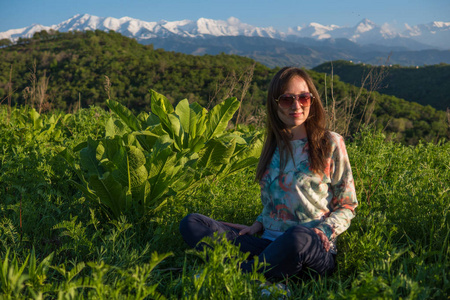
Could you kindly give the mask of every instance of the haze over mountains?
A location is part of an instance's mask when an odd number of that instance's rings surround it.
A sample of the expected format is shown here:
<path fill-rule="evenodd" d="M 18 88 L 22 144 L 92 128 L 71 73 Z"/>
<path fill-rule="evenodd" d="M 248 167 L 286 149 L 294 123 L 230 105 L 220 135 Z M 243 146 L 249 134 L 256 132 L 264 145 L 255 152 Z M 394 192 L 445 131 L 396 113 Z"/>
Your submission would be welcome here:
<path fill-rule="evenodd" d="M 57 25 L 47 26 L 35 24 L 19 29 L 13 29 L 0 33 L 0 39 L 10 39 L 15 41 L 19 38 L 32 37 L 34 33 L 44 30 L 54 30 L 62 32 L 92 30 L 113 30 L 144 44 L 153 44 L 155 48 L 163 48 L 169 51 L 177 51 L 190 54 L 213 54 L 224 53 L 248 56 L 269 66 L 296 64 L 312 67 L 326 61 L 338 59 L 352 60 L 375 64 L 379 64 L 389 58 L 390 63 L 405 65 L 416 65 L 450 63 L 450 22 L 439 21 L 413 26 L 406 25 L 402 33 L 388 25 L 378 25 L 365 18 L 353 27 L 346 27 L 313 23 L 303 27 L 291 28 L 285 33 L 270 27 L 263 28 L 246 24 L 231 16 L 227 21 L 201 18 L 196 21 L 186 20 L 169 22 L 164 20 L 157 22 L 148 22 L 128 17 L 119 18 L 99 17 L 86 14 L 75 16 Z"/>

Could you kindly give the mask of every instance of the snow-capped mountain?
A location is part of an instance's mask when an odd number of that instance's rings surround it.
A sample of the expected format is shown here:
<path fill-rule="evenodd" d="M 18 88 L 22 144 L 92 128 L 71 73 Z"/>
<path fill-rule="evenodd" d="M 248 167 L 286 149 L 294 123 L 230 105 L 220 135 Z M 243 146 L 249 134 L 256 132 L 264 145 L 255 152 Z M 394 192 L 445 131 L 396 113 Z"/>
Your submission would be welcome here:
<path fill-rule="evenodd" d="M 73 31 L 96 30 L 113 30 L 126 36 L 135 38 L 139 40 L 147 39 L 157 37 L 164 37 L 174 35 L 185 37 L 226 36 L 254 36 L 274 38 L 281 38 L 285 35 L 271 27 L 266 28 L 262 28 L 243 23 L 231 16 L 227 21 L 201 18 L 196 21 L 185 20 L 172 22 L 163 20 L 156 22 L 148 22 L 128 17 L 123 17 L 119 19 L 110 17 L 99 17 L 85 14 L 83 15 L 77 15 L 59 24 L 50 26 L 44 26 L 36 24 L 20 29 L 15 29 L 0 33 L 0 39 L 6 38 L 14 40 L 20 37 L 31 37 L 37 31 L 53 29 L 62 32 Z"/>
<path fill-rule="evenodd" d="M 307 27 L 302 27 L 298 26 L 298 27 L 294 29 L 290 28 L 288 30 L 288 35 L 291 35 L 299 37 L 309 37 L 318 39 L 320 39 L 318 40 L 331 38 L 330 32 L 340 27 L 336 25 L 333 25 L 325 26 L 318 23 L 310 23 Z"/>
<path fill-rule="evenodd" d="M 406 29 L 403 33 L 403 35 L 426 44 L 438 46 L 440 48 L 446 49 L 450 49 L 450 22 L 433 22 L 431 23 L 418 25 L 416 26 L 410 26 L 406 24 Z"/>
<path fill-rule="evenodd" d="M 336 25 L 324 25 L 316 23 L 311 23 L 303 27 L 291 28 L 286 32 L 278 31 L 271 27 L 263 28 L 249 25 L 231 16 L 227 21 L 201 18 L 196 21 L 189 20 L 148 22 L 128 17 L 123 17 L 119 19 L 110 17 L 101 17 L 85 14 L 75 16 L 57 25 L 47 26 L 36 24 L 20 29 L 13 29 L 0 33 L 0 39 L 7 39 L 16 40 L 20 37 L 32 37 L 34 33 L 43 30 L 55 30 L 63 32 L 72 31 L 97 30 L 113 30 L 129 37 L 135 38 L 139 41 L 148 43 L 148 39 L 178 36 L 183 37 L 202 37 L 239 36 L 272 38 L 290 41 L 294 41 L 299 38 L 311 38 L 319 40 L 344 38 L 361 45 L 376 44 L 392 47 L 405 47 L 413 50 L 432 49 L 430 48 L 450 49 L 450 22 L 434 22 L 427 24 L 412 26 L 405 24 L 405 29 L 402 33 L 386 24 L 381 26 L 365 18 L 353 27 L 344 27 Z"/>
<path fill-rule="evenodd" d="M 353 27 L 342 27 L 334 25 L 325 26 L 317 23 L 311 23 L 306 27 L 288 30 L 288 40 L 294 37 L 311 37 L 319 40 L 330 39 L 337 39 L 344 38 L 361 45 L 378 44 L 393 47 L 405 47 L 414 50 L 418 50 L 436 48 L 450 49 L 450 39 L 437 38 L 450 33 L 450 23 L 440 22 L 433 22 L 441 24 L 439 34 L 431 36 L 435 39 L 427 38 L 431 32 L 434 32 L 428 24 L 409 27 L 401 34 L 387 24 L 380 26 L 365 18 Z"/>

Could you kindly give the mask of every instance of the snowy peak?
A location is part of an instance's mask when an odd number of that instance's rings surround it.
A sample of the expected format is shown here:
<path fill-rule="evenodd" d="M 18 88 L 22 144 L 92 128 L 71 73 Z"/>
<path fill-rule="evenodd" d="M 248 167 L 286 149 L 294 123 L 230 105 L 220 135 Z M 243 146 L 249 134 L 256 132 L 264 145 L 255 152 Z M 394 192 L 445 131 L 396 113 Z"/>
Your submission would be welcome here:
<path fill-rule="evenodd" d="M 407 37 L 420 42 L 436 46 L 443 49 L 450 49 L 450 22 L 440 22 L 436 21 L 430 23 L 413 26 L 405 25 L 406 30 L 402 34 L 402 36 Z"/>
<path fill-rule="evenodd" d="M 373 30 L 376 30 L 380 27 L 371 21 L 367 19 L 363 19 L 362 21 L 358 23 L 355 27 L 355 32 L 360 34 L 366 32 Z"/>
<path fill-rule="evenodd" d="M 423 35 L 424 35 L 419 27 L 409 27 L 409 30 L 415 34 L 408 35 L 400 34 L 395 28 L 388 24 L 384 24 L 380 26 L 368 19 L 363 19 L 353 27 L 342 27 L 335 25 L 331 25 L 327 26 L 316 23 L 311 23 L 305 27 L 298 27 L 295 29 L 290 28 L 288 32 L 288 39 L 292 39 L 295 40 L 295 37 L 311 37 L 319 40 L 328 39 L 341 39 L 343 38 L 362 45 L 377 44 L 392 46 L 407 47 L 409 45 L 417 50 L 432 47 L 427 45 L 437 45 L 437 41 L 432 41 L 428 43 L 420 43 Z M 450 48 L 449 42 L 447 42 L 447 47 L 440 43 L 440 47 L 448 49 Z M 434 22 L 438 26 L 444 23 L 443 27 L 445 27 L 445 22 Z M 412 36 L 418 37 L 415 40 L 411 39 Z M 426 29 L 427 32 L 432 30 Z M 429 25 L 427 28 L 431 28 Z"/>
<path fill-rule="evenodd" d="M 165 37 L 171 35 L 177 35 L 185 37 L 201 37 L 210 35 L 215 36 L 235 36 L 239 35 L 252 36 L 260 36 L 276 38 L 281 38 L 281 33 L 271 28 L 260 28 L 243 23 L 236 18 L 231 17 L 226 21 L 201 18 L 196 21 L 187 20 L 177 21 L 168 21 L 162 20 L 158 22 L 148 22 L 128 17 L 123 17 L 119 19 L 110 17 L 104 18 L 85 14 L 83 15 L 77 15 L 57 25 L 52 26 L 53 29 L 64 32 L 69 31 L 97 30 L 111 30 L 139 39 L 146 39 L 154 37 Z"/>
<path fill-rule="evenodd" d="M 437 21 L 426 24 L 424 24 L 413 26 L 409 26 L 408 24 L 404 24 L 406 29 L 403 34 L 406 35 L 416 35 L 425 34 L 429 33 L 434 34 L 438 32 L 446 32 L 450 31 L 450 22 L 440 22 Z"/>
<path fill-rule="evenodd" d="M 237 36 L 241 35 L 246 36 L 254 36 L 276 38 L 280 38 L 284 35 L 282 33 L 276 30 L 271 27 L 265 28 L 261 28 L 250 25 L 242 22 L 238 19 L 234 17 L 230 17 L 228 20 L 224 21 L 220 20 L 216 20 L 201 18 L 196 21 L 196 31 L 199 35 L 204 36 L 210 35 L 215 36 Z"/>
<path fill-rule="evenodd" d="M 5 32 L 1 32 L 0 35 L 0 39 L 5 39 L 16 40 L 21 37 L 24 38 L 32 37 L 36 32 L 39 32 L 44 30 L 48 30 L 52 29 L 52 27 L 40 25 L 41 24 L 34 24 L 32 25 L 24 28 L 16 29 L 12 29 Z"/>
<path fill-rule="evenodd" d="M 300 37 L 312 37 L 320 40 L 323 39 L 331 38 L 332 37 L 330 32 L 334 30 L 339 28 L 339 26 L 335 25 L 327 25 L 329 26 L 322 25 L 318 23 L 313 22 L 306 26 L 307 27 L 302 27 L 298 26 L 298 27 L 294 29 L 290 28 L 288 30 L 288 35 L 294 35 Z"/>
<path fill-rule="evenodd" d="M 367 19 L 364 19 L 355 26 L 353 27 L 342 27 L 335 25 L 330 25 L 326 26 L 318 23 L 311 23 L 305 27 L 298 27 L 295 29 L 289 29 L 289 35 L 295 35 L 299 37 L 312 37 L 320 40 L 323 39 L 334 38 L 332 39 L 341 38 L 346 38 L 359 43 L 367 39 L 373 39 L 375 35 L 378 38 L 382 38 L 386 37 L 386 36 L 380 26 L 377 25 L 373 22 Z"/>
<path fill-rule="evenodd" d="M 398 34 L 386 31 L 381 27 L 376 24 L 368 19 L 363 19 L 353 28 L 353 32 L 349 33 L 351 34 L 350 40 L 363 44 L 378 43 L 386 39 L 395 38 Z"/>
<path fill-rule="evenodd" d="M 56 30 L 62 32 L 72 31 L 99 30 L 107 31 L 112 30 L 141 41 L 155 37 L 163 38 L 171 36 L 192 37 L 225 36 L 241 36 L 274 38 L 288 41 L 306 37 L 318 40 L 345 38 L 359 44 L 377 44 L 393 45 L 400 43 L 404 46 L 409 41 L 430 48 L 427 45 L 444 49 L 450 49 L 450 22 L 435 21 L 431 23 L 412 26 L 405 24 L 405 28 L 402 32 L 388 24 L 378 25 L 368 19 L 363 19 L 353 27 L 343 27 L 336 25 L 324 25 L 313 22 L 303 27 L 299 26 L 288 29 L 287 33 L 276 30 L 272 27 L 258 27 L 244 23 L 232 16 L 226 20 L 217 20 L 201 18 L 195 21 L 190 20 L 149 22 L 127 17 L 123 17 L 119 19 L 111 17 L 100 17 L 87 14 L 79 14 L 59 24 L 50 26 L 35 24 L 28 27 L 19 29 L 13 29 L 0 33 L 0 39 L 7 39 L 16 40 L 20 37 L 32 37 L 34 33 L 44 30 Z"/>

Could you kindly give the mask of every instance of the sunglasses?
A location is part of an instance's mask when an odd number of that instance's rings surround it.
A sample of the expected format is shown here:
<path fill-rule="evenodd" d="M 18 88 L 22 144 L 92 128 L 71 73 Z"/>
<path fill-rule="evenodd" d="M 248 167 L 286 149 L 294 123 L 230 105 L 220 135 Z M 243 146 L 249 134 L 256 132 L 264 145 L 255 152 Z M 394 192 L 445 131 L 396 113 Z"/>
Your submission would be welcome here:
<path fill-rule="evenodd" d="M 303 93 L 298 95 L 292 94 L 283 94 L 278 97 L 279 98 L 275 100 L 281 108 L 289 108 L 293 106 L 294 101 L 298 100 L 300 104 L 302 107 L 306 107 L 310 106 L 314 97 L 311 93 L 307 92 L 309 93 Z"/>

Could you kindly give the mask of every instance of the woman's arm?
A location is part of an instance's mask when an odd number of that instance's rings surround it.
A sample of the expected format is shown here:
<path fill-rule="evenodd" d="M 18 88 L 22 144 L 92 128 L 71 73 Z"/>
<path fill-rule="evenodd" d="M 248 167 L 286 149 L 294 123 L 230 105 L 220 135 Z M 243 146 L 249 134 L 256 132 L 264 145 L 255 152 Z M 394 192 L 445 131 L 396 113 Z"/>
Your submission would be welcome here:
<path fill-rule="evenodd" d="M 319 230 L 323 232 L 328 239 L 332 239 L 334 238 L 346 230 L 350 225 L 351 220 L 355 215 L 354 211 L 358 204 L 355 189 L 350 163 L 343 138 L 339 135 L 332 140 L 336 143 L 336 145 L 331 158 L 330 166 L 331 188 L 333 193 L 333 197 L 330 204 L 330 213 L 325 220 L 316 227 Z"/>

